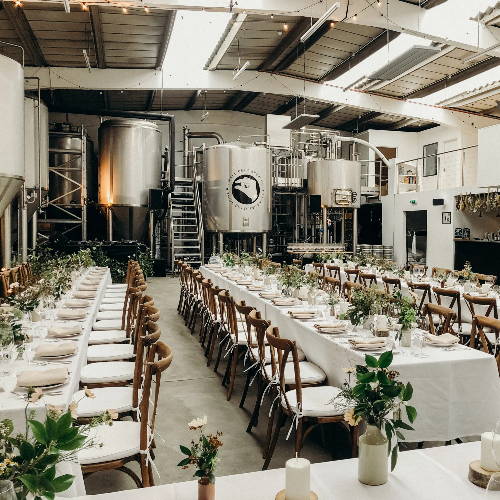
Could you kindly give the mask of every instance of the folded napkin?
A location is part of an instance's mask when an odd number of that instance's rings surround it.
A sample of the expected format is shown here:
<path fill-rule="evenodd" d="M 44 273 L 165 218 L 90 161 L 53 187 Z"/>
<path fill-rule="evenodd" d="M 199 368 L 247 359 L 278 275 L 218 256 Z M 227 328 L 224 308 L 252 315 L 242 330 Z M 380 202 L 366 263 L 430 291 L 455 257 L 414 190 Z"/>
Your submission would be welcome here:
<path fill-rule="evenodd" d="M 101 279 L 90 279 L 88 278 L 81 281 L 82 285 L 89 286 L 97 286 L 101 283 Z"/>
<path fill-rule="evenodd" d="M 346 325 L 342 322 L 337 322 L 328 324 L 324 323 L 325 324 L 314 324 L 314 327 L 321 333 L 342 333 L 346 331 Z"/>
<path fill-rule="evenodd" d="M 86 316 L 87 312 L 86 310 L 78 309 L 59 309 L 57 312 L 57 317 L 60 319 L 73 319 L 77 320 L 80 319 L 84 319 Z"/>
<path fill-rule="evenodd" d="M 73 293 L 73 297 L 79 299 L 90 299 L 95 298 L 96 294 L 95 291 L 76 291 Z"/>
<path fill-rule="evenodd" d="M 18 387 L 41 387 L 45 386 L 66 383 L 68 376 L 68 372 L 67 367 L 63 366 L 41 370 L 29 370 L 21 371 L 17 376 L 17 381 Z"/>
<path fill-rule="evenodd" d="M 210 269 L 222 269 L 223 267 L 219 264 L 206 264 L 205 268 L 206 267 Z"/>
<path fill-rule="evenodd" d="M 48 328 L 48 337 L 57 338 L 62 338 L 74 336 L 81 334 L 81 325 L 72 325 L 68 326 L 62 325 L 55 325 Z"/>
<path fill-rule="evenodd" d="M 290 298 L 284 297 L 286 298 L 277 298 L 272 300 L 273 304 L 279 306 L 287 306 L 299 304 L 300 302 L 298 299 L 294 298 Z"/>
<path fill-rule="evenodd" d="M 367 348 L 371 347 L 376 348 L 385 346 L 385 340 L 381 338 L 361 338 L 359 339 L 350 339 L 349 342 L 353 347 L 358 348 Z"/>
<path fill-rule="evenodd" d="M 289 309 L 288 314 L 294 318 L 300 319 L 311 318 L 315 317 L 317 313 L 315 311 L 301 310 L 303 311 L 297 310 L 290 310 Z"/>
<path fill-rule="evenodd" d="M 78 291 L 95 291 L 98 289 L 98 285 L 93 285 L 81 284 L 79 285 L 78 286 Z"/>
<path fill-rule="evenodd" d="M 260 295 L 259 296 L 266 299 L 273 299 L 280 298 L 281 296 L 281 294 L 276 292 L 262 292 L 258 294 Z"/>
<path fill-rule="evenodd" d="M 253 281 L 249 279 L 240 279 L 236 280 L 236 283 L 240 285 L 252 285 L 253 283 Z"/>
<path fill-rule="evenodd" d="M 248 285 L 247 288 L 250 291 L 260 291 L 264 289 L 264 286 L 260 285 Z"/>
<path fill-rule="evenodd" d="M 45 357 L 56 357 L 60 356 L 71 355 L 76 352 L 76 342 L 71 341 L 69 342 L 49 342 L 43 343 L 38 346 L 36 350 L 36 356 L 40 358 Z"/>
<path fill-rule="evenodd" d="M 68 300 L 64 302 L 64 307 L 69 308 L 86 308 L 90 306 L 90 302 L 86 300 L 76 299 L 72 300 Z"/>
<path fill-rule="evenodd" d="M 455 344 L 459 342 L 459 338 L 453 334 L 447 333 L 440 335 L 433 335 L 427 332 L 426 337 L 427 342 L 436 345 L 450 345 Z"/>

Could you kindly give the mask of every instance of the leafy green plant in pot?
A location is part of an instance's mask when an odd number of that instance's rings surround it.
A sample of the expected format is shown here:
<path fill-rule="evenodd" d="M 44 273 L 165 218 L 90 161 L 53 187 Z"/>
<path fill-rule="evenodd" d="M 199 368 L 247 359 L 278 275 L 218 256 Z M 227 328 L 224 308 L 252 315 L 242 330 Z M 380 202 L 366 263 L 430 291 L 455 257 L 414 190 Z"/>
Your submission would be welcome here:
<path fill-rule="evenodd" d="M 401 335 L 400 342 L 402 347 L 411 347 L 411 333 L 416 323 L 416 318 L 417 320 L 415 305 L 412 299 L 405 297 L 400 296 L 399 301 L 399 322 L 401 325 Z"/>
<path fill-rule="evenodd" d="M 412 424 L 417 416 L 417 410 L 408 404 L 413 395 L 413 388 L 410 382 L 404 383 L 398 380 L 399 372 L 390 369 L 393 359 L 392 351 L 386 351 L 377 360 L 374 356 L 366 355 L 365 360 L 366 365 L 357 365 L 353 371 L 355 375 L 355 382 L 351 383 L 351 372 L 338 397 L 348 408 L 344 416 L 345 420 L 351 425 L 357 425 L 364 421 L 367 425 L 366 431 L 359 439 L 358 478 L 360 482 L 370 485 L 380 485 L 388 481 L 388 456 L 391 456 L 391 471 L 395 468 L 398 456 L 398 439 L 404 440 L 403 430 L 413 430 Z M 403 421 L 401 417 L 403 408 L 408 421 Z"/>

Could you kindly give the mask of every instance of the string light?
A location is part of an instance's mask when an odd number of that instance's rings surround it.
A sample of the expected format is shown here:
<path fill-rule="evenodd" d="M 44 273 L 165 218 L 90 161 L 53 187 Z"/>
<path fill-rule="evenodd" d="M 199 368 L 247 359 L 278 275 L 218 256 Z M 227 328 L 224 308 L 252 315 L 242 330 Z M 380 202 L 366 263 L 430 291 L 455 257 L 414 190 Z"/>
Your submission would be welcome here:
<path fill-rule="evenodd" d="M 286 32 L 287 32 L 289 28 L 288 24 L 284 23 L 286 24 L 283 24 L 283 31 Z"/>
<path fill-rule="evenodd" d="M 88 10 L 88 6 L 84 3 L 82 3 L 81 6 L 83 11 L 87 11 Z"/>
<path fill-rule="evenodd" d="M 122 12 L 123 14 L 127 14 L 128 12 L 128 11 L 126 7 L 122 7 Z"/>
<path fill-rule="evenodd" d="M 22 3 L 20 0 L 16 0 L 15 3 L 15 7 L 22 7 L 23 4 Z"/>
<path fill-rule="evenodd" d="M 335 22 L 334 21 L 330 21 L 330 28 L 334 28 L 335 26 Z"/>
<path fill-rule="evenodd" d="M 145 6 L 144 9 L 145 13 L 149 14 L 150 10 L 149 7 Z"/>
<path fill-rule="evenodd" d="M 355 14 L 352 19 L 353 19 L 354 22 L 358 21 L 357 20 L 357 14 Z"/>
<path fill-rule="evenodd" d="M 379 0 L 377 0 L 377 3 L 378 7 L 381 7 L 381 1 Z"/>

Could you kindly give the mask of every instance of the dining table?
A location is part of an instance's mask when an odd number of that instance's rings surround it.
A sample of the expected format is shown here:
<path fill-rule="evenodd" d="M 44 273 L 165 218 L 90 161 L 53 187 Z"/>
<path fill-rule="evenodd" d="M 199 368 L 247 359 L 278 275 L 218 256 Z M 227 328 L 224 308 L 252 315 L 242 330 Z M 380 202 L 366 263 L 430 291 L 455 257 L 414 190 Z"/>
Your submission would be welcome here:
<path fill-rule="evenodd" d="M 500 382 L 495 357 L 487 353 L 458 344 L 448 347 L 440 347 L 424 343 L 419 349 L 398 347 L 393 349 L 394 356 L 391 369 L 398 371 L 400 381 L 411 383 L 414 389 L 411 404 L 419 412 L 412 431 L 405 431 L 405 442 L 447 441 L 470 436 L 477 436 L 494 428 L 500 416 Z M 296 341 L 308 360 L 321 368 L 326 373 L 328 385 L 340 387 L 348 380 L 348 372 L 358 364 L 364 364 L 366 352 L 355 349 L 349 341 L 352 337 L 369 338 L 372 333 L 360 327 L 338 334 L 320 333 L 314 326 L 318 319 L 299 320 L 292 317 L 289 311 L 309 309 L 314 310 L 321 307 L 304 305 L 294 306 L 276 306 L 270 300 L 260 296 L 261 291 L 249 290 L 247 285 L 237 284 L 237 278 L 228 277 L 227 269 L 220 269 L 204 266 L 200 268 L 204 277 L 220 288 L 228 290 L 235 300 L 242 301 L 258 310 L 264 318 L 279 328 L 280 336 Z"/>
<path fill-rule="evenodd" d="M 500 491 L 487 492 L 468 480 L 469 464 L 480 457 L 480 442 L 470 442 L 461 444 L 400 452 L 398 462 L 394 471 L 390 473 L 388 482 L 379 486 L 368 486 L 359 482 L 357 476 L 357 459 L 348 459 L 312 464 L 310 470 L 311 490 L 317 494 L 319 500 L 453 500 L 496 499 L 500 498 Z M 216 500 L 273 500 L 278 492 L 285 488 L 285 469 L 274 469 L 270 470 L 216 477 Z M 144 489 L 135 489 L 97 495 L 76 497 L 77 500 L 190 500 L 197 498 L 197 482 L 192 480 L 184 482 L 160 485 Z"/>

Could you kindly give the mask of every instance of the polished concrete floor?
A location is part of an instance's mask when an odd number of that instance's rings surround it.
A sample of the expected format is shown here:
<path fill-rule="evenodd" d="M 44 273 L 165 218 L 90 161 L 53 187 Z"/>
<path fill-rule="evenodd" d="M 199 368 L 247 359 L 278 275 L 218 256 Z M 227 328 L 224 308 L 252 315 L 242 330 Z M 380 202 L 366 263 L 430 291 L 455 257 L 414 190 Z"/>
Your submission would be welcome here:
<path fill-rule="evenodd" d="M 193 431 L 188 431 L 187 424 L 193 417 L 208 416 L 208 429 L 223 431 L 223 441 L 217 475 L 227 475 L 260 470 L 263 464 L 262 449 L 267 423 L 267 409 L 262 411 L 259 426 L 250 434 L 245 432 L 249 419 L 249 412 L 255 403 L 255 389 L 251 388 L 244 409 L 238 408 L 244 382 L 241 367 L 232 400 L 226 402 L 226 389 L 221 385 L 221 376 L 206 366 L 206 360 L 200 347 L 197 335 L 193 336 L 176 311 L 179 291 L 178 280 L 173 278 L 152 278 L 149 283 L 148 293 L 153 296 L 161 314 L 160 324 L 162 332 L 162 340 L 172 347 L 174 355 L 173 363 L 163 376 L 157 425 L 157 443 L 155 462 L 161 478 L 155 477 L 156 484 L 184 481 L 193 479 L 191 470 L 183 470 L 175 465 L 182 459 L 178 444 L 189 444 Z M 338 426 L 327 430 L 323 436 L 313 434 L 306 442 L 303 455 L 315 463 L 348 456 L 349 450 L 348 433 Z M 87 494 L 94 494 L 134 488 L 134 483 L 129 477 L 118 471 L 95 473 L 86 479 Z M 285 438 L 290 424 L 288 421 L 282 431 L 270 468 L 283 467 L 287 459 L 293 455 L 293 434 L 287 442 Z M 220 373 L 225 366 L 220 365 Z"/>

